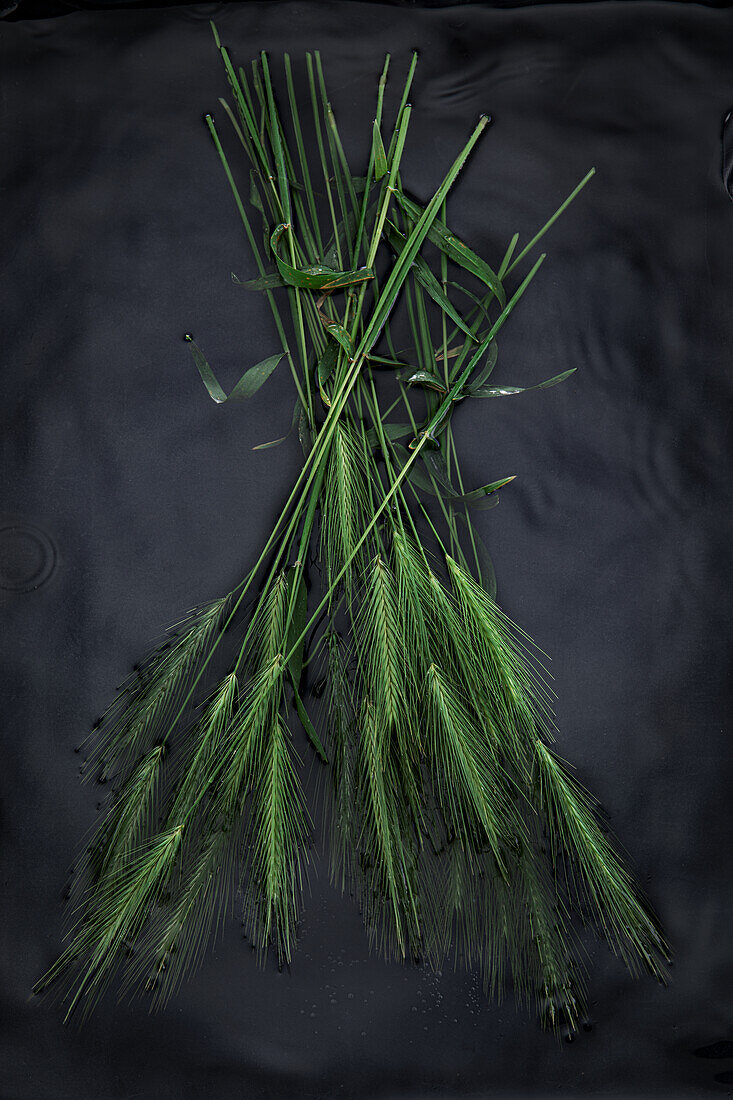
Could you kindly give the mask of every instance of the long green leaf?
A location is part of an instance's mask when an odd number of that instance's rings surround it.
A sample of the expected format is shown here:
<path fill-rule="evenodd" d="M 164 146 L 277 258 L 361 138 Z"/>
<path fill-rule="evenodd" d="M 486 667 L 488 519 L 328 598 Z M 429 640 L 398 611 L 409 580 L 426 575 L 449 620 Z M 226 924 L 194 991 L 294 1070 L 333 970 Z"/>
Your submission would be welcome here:
<path fill-rule="evenodd" d="M 415 255 L 413 271 L 416 280 L 445 314 L 450 317 L 454 324 L 474 341 L 478 339 L 461 317 L 444 292 L 435 276 L 427 263 L 420 255 Z M 397 255 L 401 254 L 406 244 L 406 237 L 388 220 L 385 226 L 385 235 Z"/>
<path fill-rule="evenodd" d="M 466 388 L 464 392 L 468 392 L 469 388 L 473 393 L 473 390 L 480 387 L 484 384 L 495 368 L 498 356 L 498 345 L 494 338 L 489 345 L 487 351 L 487 357 L 485 363 L 474 377 L 471 386 Z"/>
<path fill-rule="evenodd" d="M 521 387 L 506 386 L 502 387 L 489 387 L 478 385 L 468 386 L 465 392 L 470 396 L 482 398 L 512 395 L 532 390 L 549 388 L 562 382 L 573 374 L 578 368 L 573 368 L 533 386 Z"/>
<path fill-rule="evenodd" d="M 373 279 L 374 275 L 372 270 L 364 267 L 352 272 L 340 272 L 323 265 L 310 265 L 298 270 L 281 257 L 278 251 L 280 240 L 286 232 L 291 232 L 291 227 L 285 223 L 277 226 L 271 236 L 271 248 L 281 276 L 288 285 L 311 290 L 333 290 L 343 288 Z"/>
<path fill-rule="evenodd" d="M 322 317 L 322 323 L 325 330 L 346 352 L 348 356 L 353 356 L 354 350 L 354 342 L 348 330 L 339 322 L 330 320 Z"/>
<path fill-rule="evenodd" d="M 437 450 L 423 449 L 421 453 L 425 469 L 413 465 L 407 478 L 418 488 L 433 495 L 443 496 L 452 504 L 460 504 L 468 506 L 488 508 L 494 507 L 499 497 L 494 495 L 503 487 L 512 481 L 516 475 L 501 479 L 468 492 L 461 492 L 456 489 L 451 480 L 443 453 Z M 409 452 L 399 444 L 393 444 L 394 450 L 404 466 L 409 456 Z"/>
<path fill-rule="evenodd" d="M 262 450 L 277 446 L 284 442 L 298 427 L 299 420 L 302 409 L 300 398 L 296 398 L 294 409 L 291 421 L 291 426 L 287 433 L 282 437 L 254 446 L 252 450 Z"/>
<path fill-rule="evenodd" d="M 435 219 L 428 235 L 430 240 L 456 264 L 474 275 L 488 286 L 496 296 L 502 307 L 506 304 L 505 292 L 497 274 L 490 266 L 458 238 L 451 231 L 442 221 Z M 411 218 L 416 219 L 423 215 L 424 208 L 406 197 L 401 191 L 395 191 L 395 197 L 398 203 Z"/>
<path fill-rule="evenodd" d="M 488 123 L 488 116 L 482 116 L 471 135 L 409 235 L 406 246 L 398 258 L 386 281 L 358 347 L 355 359 L 369 353 L 383 328 L 396 298 L 403 286 L 413 262 L 430 231 L 442 203 Z M 395 152 L 391 154 L 390 185 L 394 191 L 393 182 L 400 160 L 411 112 L 408 104 L 404 110 L 395 144 Z M 383 225 L 378 229 L 381 235 Z"/>
<path fill-rule="evenodd" d="M 490 346 L 496 335 L 506 321 L 532 281 L 547 255 L 542 253 L 507 303 L 498 317 L 452 385 L 451 391 L 445 398 L 426 425 L 420 431 L 410 445 L 410 449 L 414 451 L 418 448 L 420 438 L 435 442 L 437 432 L 442 428 L 452 412 L 455 402 L 461 400 L 472 373 Z"/>

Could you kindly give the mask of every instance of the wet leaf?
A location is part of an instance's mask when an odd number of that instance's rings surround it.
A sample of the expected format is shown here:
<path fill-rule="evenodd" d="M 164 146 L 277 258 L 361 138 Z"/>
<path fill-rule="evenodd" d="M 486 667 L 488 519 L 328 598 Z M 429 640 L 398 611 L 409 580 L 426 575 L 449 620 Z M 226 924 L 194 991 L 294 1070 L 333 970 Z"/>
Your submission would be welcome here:
<path fill-rule="evenodd" d="M 291 228 L 284 223 L 274 229 L 270 240 L 270 244 L 280 274 L 287 285 L 313 290 L 333 290 L 364 282 L 374 277 L 374 272 L 366 268 L 361 268 L 351 272 L 339 272 L 323 265 L 312 265 L 301 269 L 297 269 L 281 258 L 278 252 L 279 243 L 284 233 Z"/>
<path fill-rule="evenodd" d="M 374 178 L 376 182 L 388 173 L 388 164 L 379 126 L 375 118 L 373 125 L 374 170 Z"/>
<path fill-rule="evenodd" d="M 447 392 L 447 388 L 443 379 L 429 370 L 408 368 L 406 371 L 401 372 L 397 377 L 399 381 L 407 385 L 419 385 L 423 387 L 431 389 L 443 394 Z"/>
<path fill-rule="evenodd" d="M 517 394 L 531 390 L 549 388 L 562 382 L 575 372 L 578 368 L 573 368 L 533 386 L 521 387 L 508 386 L 500 387 L 488 387 L 475 384 L 468 387 L 466 391 L 468 396 L 484 398 L 489 397 L 497 397 Z"/>
<path fill-rule="evenodd" d="M 450 231 L 446 225 L 437 219 L 435 219 L 428 234 L 429 239 L 455 263 L 475 276 L 483 282 L 493 291 L 503 308 L 506 303 L 506 297 L 502 284 L 497 275 L 490 266 Z M 401 191 L 395 191 L 395 197 L 397 202 L 411 218 L 416 219 L 422 216 L 424 208 L 406 197 Z"/>
<path fill-rule="evenodd" d="M 416 280 L 440 308 L 453 322 L 457 327 L 472 339 L 476 338 L 447 297 L 440 284 L 427 263 L 420 255 L 416 255 L 413 264 L 413 272 Z M 398 257 L 406 246 L 406 238 L 390 221 L 385 224 L 385 235 Z"/>
<path fill-rule="evenodd" d="M 472 385 L 464 390 L 464 395 L 469 389 L 481 387 L 484 384 L 495 368 L 498 356 L 498 346 L 495 339 L 488 345 L 486 361 L 473 380 Z"/>
<path fill-rule="evenodd" d="M 249 398 L 263 385 L 285 354 L 281 353 L 262 361 L 248 370 L 242 377 L 231 392 L 226 400 L 237 400 Z"/>
<path fill-rule="evenodd" d="M 249 398 L 257 391 L 272 373 L 277 365 L 283 357 L 284 353 L 272 356 L 249 368 L 237 383 L 228 396 L 221 387 L 202 352 L 191 336 L 187 335 L 186 340 L 190 343 L 193 357 L 202 379 L 212 399 L 217 403 L 224 403 L 228 401 L 236 401 Z"/>
<path fill-rule="evenodd" d="M 493 496 L 502 488 L 515 479 L 516 475 L 512 475 L 480 487 L 470 492 L 464 494 L 460 494 L 457 498 L 467 505 L 477 506 L 492 507 L 498 500 L 498 496 Z M 493 498 L 490 503 L 485 498 Z"/>
<path fill-rule="evenodd" d="M 460 504 L 467 506 L 489 508 L 498 503 L 498 490 L 513 480 L 513 476 L 487 484 L 469 492 L 459 492 L 452 483 L 442 451 L 436 450 L 422 450 L 421 455 L 423 466 L 414 464 L 407 477 L 417 488 L 436 496 L 442 496 L 453 505 Z M 409 452 L 396 443 L 395 450 L 402 463 L 406 462 Z"/>
<path fill-rule="evenodd" d="M 343 325 L 338 322 L 327 319 L 321 315 L 322 324 L 328 333 L 346 352 L 349 357 L 353 356 L 354 352 L 354 344 L 351 335 Z"/>

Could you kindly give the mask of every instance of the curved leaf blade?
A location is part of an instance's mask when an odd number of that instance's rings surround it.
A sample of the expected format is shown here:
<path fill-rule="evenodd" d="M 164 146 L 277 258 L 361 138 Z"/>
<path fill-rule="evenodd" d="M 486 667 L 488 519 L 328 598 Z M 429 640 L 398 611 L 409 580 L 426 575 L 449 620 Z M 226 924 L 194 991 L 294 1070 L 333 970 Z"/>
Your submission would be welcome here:
<path fill-rule="evenodd" d="M 463 333 L 475 341 L 477 338 L 462 318 L 450 301 L 426 261 L 418 253 L 413 260 L 413 273 L 416 280 L 439 307 Z M 387 238 L 390 245 L 399 257 L 407 242 L 406 238 L 389 220 L 385 226 L 384 234 Z"/>
<path fill-rule="evenodd" d="M 275 228 L 270 239 L 270 244 L 280 275 L 287 284 L 296 287 L 313 290 L 333 290 L 364 282 L 374 277 L 374 272 L 367 268 L 363 268 L 350 272 L 340 272 L 322 265 L 314 265 L 301 269 L 297 269 L 280 257 L 278 250 L 281 238 L 291 227 L 285 222 Z"/>
<path fill-rule="evenodd" d="M 484 384 L 495 368 L 498 357 L 498 346 L 495 338 L 489 345 L 487 351 L 487 358 L 484 365 L 475 377 L 471 386 L 464 390 L 465 394 L 470 387 L 471 389 L 480 387 Z"/>
<path fill-rule="evenodd" d="M 191 335 L 187 334 L 184 338 L 190 344 L 195 364 L 211 398 L 218 403 L 222 403 L 227 400 L 227 396 L 219 384 L 205 357 Z"/>
<path fill-rule="evenodd" d="M 302 672 L 305 641 L 304 637 L 307 620 L 307 590 L 302 568 L 296 566 L 291 569 L 288 588 L 290 593 L 294 581 L 296 585 L 295 594 L 290 597 L 292 605 L 292 612 L 287 639 L 286 652 L 290 652 L 297 641 L 303 635 L 301 644 L 293 651 L 288 664 L 288 668 L 295 690 L 299 688 Z"/>
<path fill-rule="evenodd" d="M 517 475 L 512 475 L 480 487 L 468 493 L 460 494 L 457 499 L 467 505 L 491 507 L 498 502 L 498 497 L 494 496 L 499 490 L 514 480 Z M 495 497 L 489 504 L 486 498 Z"/>
<path fill-rule="evenodd" d="M 321 316 L 321 320 L 325 329 L 329 334 L 346 352 L 349 357 L 353 356 L 354 352 L 354 342 L 348 330 L 339 322 L 330 320 Z"/>
<path fill-rule="evenodd" d="M 247 370 L 228 395 L 223 390 L 201 350 L 191 336 L 187 334 L 185 339 L 191 346 L 193 357 L 203 382 L 212 399 L 218 404 L 222 404 L 228 401 L 236 401 L 249 398 L 257 391 L 272 373 L 285 354 L 282 353 L 269 357 Z"/>
<path fill-rule="evenodd" d="M 386 439 L 392 443 L 412 433 L 414 427 L 409 423 L 390 423 L 388 422 L 383 424 L 382 430 Z M 366 435 L 367 444 L 372 449 L 378 448 L 380 442 L 377 430 L 373 427 L 367 430 Z"/>
<path fill-rule="evenodd" d="M 501 387 L 487 387 L 476 384 L 467 388 L 466 392 L 468 396 L 484 398 L 512 395 L 532 390 L 549 388 L 562 382 L 575 372 L 578 368 L 572 368 L 560 374 L 535 385 L 524 387 L 507 386 Z"/>
<path fill-rule="evenodd" d="M 281 288 L 288 285 L 279 273 L 275 272 L 269 273 L 254 279 L 244 281 L 239 279 L 233 271 L 231 277 L 234 284 L 242 287 L 247 290 L 257 291 L 261 290 L 264 291 L 276 288 Z"/>
<path fill-rule="evenodd" d="M 400 372 L 396 379 L 404 384 L 412 386 L 417 385 L 430 389 L 443 394 L 447 393 L 447 388 L 443 379 L 433 372 L 425 369 L 418 369 L 408 368 L 408 370 Z"/>
<path fill-rule="evenodd" d="M 462 241 L 440 220 L 435 219 L 428 234 L 429 239 L 455 263 L 475 276 L 492 290 L 503 308 L 506 303 L 506 295 L 501 281 L 492 268 Z M 401 191 L 395 190 L 395 199 L 409 217 L 416 219 L 424 214 L 424 208 L 406 197 Z"/>
<path fill-rule="evenodd" d="M 468 492 L 458 492 L 451 481 L 443 453 L 437 450 L 422 450 L 421 455 L 424 466 L 413 466 L 407 478 L 418 488 L 435 496 L 444 496 L 451 505 L 460 504 L 467 506 L 487 508 L 494 507 L 498 502 L 498 491 L 515 479 L 515 475 L 490 483 Z M 394 448 L 403 463 L 407 460 L 408 452 L 398 444 Z"/>
<path fill-rule="evenodd" d="M 284 353 L 280 353 L 264 360 L 247 370 L 231 392 L 227 400 L 234 401 L 250 398 L 259 389 L 270 376 L 280 361 L 284 357 Z"/>

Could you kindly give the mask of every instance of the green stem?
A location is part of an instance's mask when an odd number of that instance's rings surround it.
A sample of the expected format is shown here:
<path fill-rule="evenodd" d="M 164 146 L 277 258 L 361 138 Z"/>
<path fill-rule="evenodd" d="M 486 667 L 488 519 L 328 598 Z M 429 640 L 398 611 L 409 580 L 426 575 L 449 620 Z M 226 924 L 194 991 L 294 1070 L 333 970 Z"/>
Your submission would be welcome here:
<path fill-rule="evenodd" d="M 294 609 L 298 584 L 304 569 L 305 561 L 325 472 L 328 456 L 325 455 L 318 470 L 318 474 L 312 487 L 303 525 L 297 556 L 294 564 L 295 576 L 288 595 L 288 607 L 283 637 L 287 638 Z M 297 512 L 281 541 L 280 547 L 271 566 L 260 600 L 264 598 L 274 577 L 280 566 L 298 522 Z M 244 657 L 256 618 L 256 614 L 251 618 L 237 657 L 234 668 L 236 674 Z"/>
<path fill-rule="evenodd" d="M 589 181 L 595 173 L 595 168 L 591 168 L 587 174 L 573 190 L 560 206 L 539 231 L 535 235 L 509 266 L 506 271 L 506 275 L 509 275 L 513 270 L 544 235 Z"/>
<path fill-rule="evenodd" d="M 445 397 L 426 426 L 418 433 L 421 439 L 433 438 L 435 432 L 443 423 L 453 403 L 461 397 L 462 392 L 472 373 L 487 350 L 489 345 L 512 311 L 546 257 L 543 252 L 490 329 Z M 411 449 L 417 448 L 417 440 L 412 440 Z"/>
<path fill-rule="evenodd" d="M 212 116 L 207 114 L 206 121 L 226 175 L 228 181 L 249 242 L 256 260 L 260 275 L 265 276 L 265 271 L 248 217 L 243 204 L 227 159 L 221 144 Z M 270 306 L 281 343 L 289 362 L 291 372 L 298 395 L 305 409 L 309 408 L 302 390 L 292 353 L 289 346 L 277 304 L 271 291 L 267 290 L 266 295 Z"/>

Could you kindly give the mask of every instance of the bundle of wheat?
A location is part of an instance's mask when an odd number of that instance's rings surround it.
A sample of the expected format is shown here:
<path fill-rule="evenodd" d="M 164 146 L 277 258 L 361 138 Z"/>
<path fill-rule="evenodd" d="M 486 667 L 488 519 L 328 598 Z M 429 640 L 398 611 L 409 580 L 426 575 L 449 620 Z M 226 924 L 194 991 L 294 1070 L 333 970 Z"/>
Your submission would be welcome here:
<path fill-rule="evenodd" d="M 352 174 L 328 98 L 319 54 L 305 56 L 306 95 L 298 95 L 289 57 L 283 58 L 287 111 L 280 112 L 267 55 L 237 72 L 214 30 L 234 103 L 222 102 L 249 166 L 247 208 L 211 115 L 206 117 L 260 275 L 243 286 L 266 294 L 283 350 L 249 369 L 228 397 L 190 336 L 196 366 L 216 402 L 247 399 L 286 358 L 297 394 L 292 424 L 304 449 L 304 466 L 258 560 L 244 579 L 224 597 L 191 613 L 123 688 L 96 734 L 87 769 L 112 781 L 111 803 L 78 875 L 81 894 L 70 945 L 36 988 L 41 992 L 61 978 L 70 1012 L 88 1013 L 119 966 L 124 990 L 146 990 L 162 1006 L 200 956 L 238 896 L 248 934 L 261 955 L 273 944 L 281 962 L 291 960 L 301 901 L 304 847 L 311 830 L 290 723 L 300 722 L 324 771 L 333 881 L 358 895 L 371 941 L 397 958 L 418 957 L 439 966 L 452 944 L 461 962 L 481 969 L 486 989 L 498 996 L 509 981 L 518 998 L 535 998 L 546 1025 L 573 1030 L 583 1014 L 583 972 L 572 912 L 591 920 L 632 971 L 642 967 L 663 980 L 668 950 L 654 917 L 598 823 L 591 802 L 553 751 L 552 696 L 539 652 L 497 606 L 490 559 L 471 519 L 471 509 L 494 505 L 511 476 L 466 491 L 451 421 L 460 400 L 517 395 L 523 388 L 489 383 L 497 361 L 497 335 L 544 261 L 542 254 L 519 281 L 511 276 L 592 175 L 591 171 L 519 253 L 516 234 L 495 269 L 453 234 L 446 223 L 446 196 L 489 120 L 483 116 L 428 204 L 421 207 L 405 192 L 399 170 L 412 112 L 408 100 L 417 58 L 412 58 L 388 142 L 382 137 L 389 57 L 380 78 L 365 175 Z M 199 702 L 214 655 L 235 617 L 242 622 L 242 641 L 226 674 Z M 320 547 L 324 591 L 309 607 L 306 565 L 311 545 Z M 318 718 L 311 717 L 302 698 L 303 669 L 320 666 Z M 392 334 L 398 301 L 408 324 L 409 347 L 397 353 Z M 539 384 L 552 387 L 572 374 L 571 369 Z"/>

